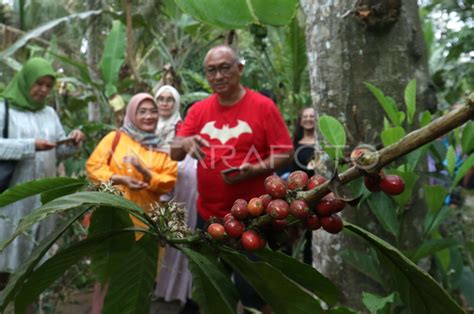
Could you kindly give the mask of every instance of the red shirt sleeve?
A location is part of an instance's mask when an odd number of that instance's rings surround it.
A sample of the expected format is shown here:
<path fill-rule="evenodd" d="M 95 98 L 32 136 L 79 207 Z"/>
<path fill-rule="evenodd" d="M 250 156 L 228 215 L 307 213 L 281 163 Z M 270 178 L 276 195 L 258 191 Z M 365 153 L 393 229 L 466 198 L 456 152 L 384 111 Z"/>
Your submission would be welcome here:
<path fill-rule="evenodd" d="M 197 134 L 197 117 L 196 112 L 197 104 L 195 104 L 188 112 L 187 116 L 186 116 L 184 121 L 176 131 L 177 131 L 177 136 L 184 137 L 195 135 Z"/>
<path fill-rule="evenodd" d="M 263 120 L 266 132 L 267 141 L 272 153 L 287 152 L 293 149 L 293 146 L 290 134 L 280 112 L 275 104 L 272 101 L 270 106 L 269 104 L 265 119 Z"/>

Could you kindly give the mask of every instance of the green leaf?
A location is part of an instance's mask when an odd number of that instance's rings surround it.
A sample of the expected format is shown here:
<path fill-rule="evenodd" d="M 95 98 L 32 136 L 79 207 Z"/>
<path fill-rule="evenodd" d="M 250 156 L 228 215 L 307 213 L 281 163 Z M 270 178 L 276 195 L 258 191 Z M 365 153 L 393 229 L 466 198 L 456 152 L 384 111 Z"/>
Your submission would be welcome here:
<path fill-rule="evenodd" d="M 139 214 L 143 214 L 143 210 L 136 204 L 122 197 L 106 193 L 98 192 L 80 192 L 58 198 L 39 208 L 22 218 L 15 231 L 16 232 L 0 244 L 0 251 L 3 251 L 6 246 L 20 234 L 27 231 L 32 225 L 44 219 L 53 214 L 82 206 L 92 205 L 114 207 L 131 211 Z"/>
<path fill-rule="evenodd" d="M 424 127 L 425 126 L 431 122 L 433 118 L 432 119 L 432 115 L 429 111 L 425 111 L 421 114 L 420 119 L 420 127 Z"/>
<path fill-rule="evenodd" d="M 416 168 L 418 164 L 426 155 L 427 151 L 428 151 L 431 144 L 427 144 L 413 151 L 406 155 L 408 169 L 406 170 L 411 171 L 415 171 Z"/>
<path fill-rule="evenodd" d="M 432 212 L 434 211 L 429 211 L 426 217 L 425 216 L 424 227 L 425 233 L 429 235 L 430 234 L 435 230 L 437 229 L 439 225 L 443 223 L 447 217 L 451 214 L 451 208 L 448 206 L 444 206 L 439 209 L 439 210 Z"/>
<path fill-rule="evenodd" d="M 18 50 L 27 44 L 30 39 L 41 37 L 42 34 L 52 29 L 60 24 L 64 22 L 69 22 L 77 18 L 81 19 L 85 19 L 90 17 L 90 16 L 103 14 L 103 10 L 92 10 L 73 14 L 50 21 L 26 33 L 19 38 L 15 43 L 11 45 L 6 49 L 0 52 L 0 60 L 10 57 Z"/>
<path fill-rule="evenodd" d="M 463 272 L 459 286 L 461 291 L 469 304 L 472 309 L 474 306 L 474 273 L 470 270 L 468 266 L 464 266 L 463 268 Z"/>
<path fill-rule="evenodd" d="M 451 186 L 451 190 L 452 189 L 458 185 L 461 180 L 468 172 L 473 166 L 474 168 L 474 154 L 471 154 L 462 164 L 459 169 Z"/>
<path fill-rule="evenodd" d="M 412 79 L 407 85 L 404 92 L 404 98 L 407 111 L 408 126 L 412 124 L 414 115 L 416 111 L 416 80 Z"/>
<path fill-rule="evenodd" d="M 471 153 L 474 148 L 474 122 L 471 121 L 465 125 L 462 130 L 462 137 L 461 141 L 462 151 L 465 155 Z"/>
<path fill-rule="evenodd" d="M 390 97 L 386 97 L 381 90 L 374 85 L 371 84 L 367 82 L 365 84 L 372 93 L 375 96 L 379 103 L 382 107 L 386 114 L 389 119 L 394 126 L 401 126 L 401 124 L 399 120 L 398 111 L 396 104 L 392 98 Z"/>
<path fill-rule="evenodd" d="M 242 255 L 234 251 L 229 250 L 225 251 L 222 250 L 219 255 L 222 259 L 243 277 L 271 307 L 275 314 L 291 313 L 295 314 L 320 313 L 324 313 L 317 299 L 308 290 L 304 289 L 295 282 L 286 276 L 279 270 L 266 262 L 258 261 L 254 262 Z M 291 297 L 291 302 L 288 301 Z"/>
<path fill-rule="evenodd" d="M 151 300 L 150 295 L 155 283 L 159 248 L 157 239 L 147 234 L 145 234 L 131 249 L 122 260 L 121 267 L 111 275 L 108 287 L 108 292 L 105 298 L 102 313 L 108 314 L 125 313 L 123 314 L 149 313 L 149 309 Z"/>
<path fill-rule="evenodd" d="M 230 279 L 230 275 L 223 267 L 222 263 L 218 261 L 217 256 L 208 252 L 203 251 L 199 252 L 186 248 L 182 248 L 183 253 L 188 257 L 189 263 L 189 267 L 193 276 L 193 297 L 199 304 L 204 313 L 215 314 L 235 313 L 236 306 L 239 298 L 238 293 L 234 285 Z"/>
<path fill-rule="evenodd" d="M 297 0 L 275 0 L 270 3 L 264 0 L 176 0 L 177 5 L 185 12 L 197 19 L 205 23 L 221 28 L 231 29 L 242 28 L 251 23 L 277 25 L 281 26 L 289 23 L 293 16 L 295 15 L 298 2 Z"/>
<path fill-rule="evenodd" d="M 125 59 L 125 48 L 126 44 L 125 31 L 125 27 L 119 20 L 114 20 L 112 23 L 112 28 L 106 39 L 103 54 L 99 66 L 103 78 L 106 83 L 106 95 L 109 97 L 117 91 L 115 86 L 118 81 L 118 75 L 121 67 Z"/>
<path fill-rule="evenodd" d="M 412 197 L 415 184 L 419 177 L 415 172 L 407 172 L 395 170 L 387 170 L 386 173 L 394 174 L 398 175 L 404 180 L 405 184 L 405 188 L 404 192 L 399 195 L 393 196 L 392 197 L 399 205 L 400 207 L 404 207 Z"/>
<path fill-rule="evenodd" d="M 56 189 L 41 193 L 41 200 L 42 204 L 45 204 L 53 200 L 63 196 L 72 194 L 82 189 L 88 185 L 89 184 L 85 181 L 81 182 L 71 184 L 67 184 L 60 187 Z"/>
<path fill-rule="evenodd" d="M 328 115 L 324 115 L 320 117 L 318 124 L 321 133 L 330 145 L 332 145 L 336 150 L 336 155 L 341 157 L 341 153 L 340 153 L 346 144 L 346 133 L 344 128 L 340 122 L 336 119 Z"/>
<path fill-rule="evenodd" d="M 395 143 L 406 135 L 405 131 L 402 127 L 398 126 L 396 127 L 388 128 L 381 133 L 381 138 L 384 146 L 388 146 L 394 143 Z"/>
<path fill-rule="evenodd" d="M 456 240 L 451 238 L 442 238 L 440 239 L 431 239 L 425 242 L 419 247 L 416 250 L 411 258 L 415 263 L 419 260 L 423 258 L 431 255 L 439 251 L 449 248 L 458 244 Z"/>
<path fill-rule="evenodd" d="M 57 177 L 53 178 L 46 178 L 27 182 L 16 185 L 0 194 L 0 208 L 12 203 L 34 195 L 42 193 L 56 190 L 64 186 L 75 185 L 80 185 L 84 186 L 88 184 L 87 181 L 83 180 L 65 177 Z"/>
<path fill-rule="evenodd" d="M 390 197 L 383 193 L 372 193 L 367 199 L 368 204 L 372 212 L 385 230 L 391 234 L 398 239 L 399 235 L 399 224 L 397 216 L 396 209 Z"/>
<path fill-rule="evenodd" d="M 353 267 L 360 272 L 378 283 L 383 286 L 385 285 L 380 273 L 381 267 L 377 257 L 376 252 L 371 248 L 366 249 L 369 252 L 358 251 L 353 249 L 349 249 L 341 252 L 341 255 L 344 260 Z"/>
<path fill-rule="evenodd" d="M 444 187 L 437 185 L 424 185 L 423 188 L 424 194 L 424 198 L 427 205 L 429 211 L 434 212 L 438 211 L 443 205 L 448 192 Z"/>
<path fill-rule="evenodd" d="M 447 165 L 447 169 L 450 175 L 452 176 L 454 173 L 455 168 L 456 164 L 456 153 L 454 148 L 451 144 L 448 148 L 446 156 Z"/>
<path fill-rule="evenodd" d="M 264 250 L 258 251 L 254 254 L 263 261 L 268 263 L 282 272 L 289 278 L 293 280 L 300 285 L 312 292 L 329 305 L 334 305 L 338 299 L 340 294 L 339 290 L 330 280 L 325 277 L 314 268 L 309 265 L 302 263 L 296 259 L 280 252 L 270 250 L 269 248 Z"/>
<path fill-rule="evenodd" d="M 0 312 L 3 313 L 7 305 L 14 297 L 17 292 L 36 266 L 54 243 L 74 222 L 86 212 L 90 208 L 82 208 L 77 210 L 72 216 L 59 226 L 43 240 L 41 242 L 38 246 L 34 248 L 30 255 L 27 259 L 12 275 L 6 287 L 0 293 Z"/>
<path fill-rule="evenodd" d="M 325 313 L 330 314 L 357 314 L 358 312 L 349 308 L 341 307 L 335 307 L 330 309 Z"/>
<path fill-rule="evenodd" d="M 89 237 L 77 243 L 73 243 L 69 246 L 63 249 L 43 263 L 28 276 L 27 280 L 18 293 L 15 298 L 15 310 L 18 312 L 24 312 L 27 306 L 35 302 L 39 295 L 55 281 L 65 273 L 67 269 L 80 262 L 82 258 L 89 256 L 102 249 L 102 240 L 109 238 L 117 240 L 117 234 L 124 232 L 133 232 L 126 230 L 115 230 L 115 231 L 104 233 L 93 237 Z"/>
<path fill-rule="evenodd" d="M 101 248 L 97 252 L 91 253 L 91 269 L 97 279 L 101 283 L 106 283 L 112 275 L 121 268 L 121 263 L 128 253 L 131 247 L 135 245 L 135 238 L 134 234 L 128 233 L 124 233 L 112 238 L 104 239 L 101 244 Z M 88 236 L 91 237 L 99 236 L 105 232 L 110 232 L 127 228 L 132 227 L 133 225 L 129 215 L 126 211 L 121 211 L 111 207 L 104 207 L 95 210 L 90 219 L 91 222 L 88 231 Z"/>
<path fill-rule="evenodd" d="M 383 297 L 373 294 L 367 292 L 363 292 L 362 295 L 362 300 L 364 304 L 370 312 L 370 313 L 375 314 L 380 310 L 384 309 L 387 305 L 388 304 L 394 303 L 395 299 L 395 293 L 391 293 L 391 294 L 385 297 Z"/>
<path fill-rule="evenodd" d="M 412 311 L 412 313 L 422 314 L 427 313 L 448 313 L 452 314 L 465 312 L 451 297 L 433 278 L 402 254 L 394 247 L 388 243 L 367 231 L 355 225 L 345 222 L 344 229 L 349 230 L 367 241 L 377 250 L 379 257 L 383 257 L 382 263 L 393 271 L 389 273 L 398 284 L 400 297 Z"/>

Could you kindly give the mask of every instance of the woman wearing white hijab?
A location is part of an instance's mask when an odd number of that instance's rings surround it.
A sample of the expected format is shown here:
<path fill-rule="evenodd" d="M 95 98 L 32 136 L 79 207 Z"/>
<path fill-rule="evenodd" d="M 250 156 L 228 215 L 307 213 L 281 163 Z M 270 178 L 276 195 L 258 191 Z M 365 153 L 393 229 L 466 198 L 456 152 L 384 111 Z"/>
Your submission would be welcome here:
<path fill-rule="evenodd" d="M 180 113 L 180 96 L 177 90 L 173 87 L 169 85 L 161 86 L 155 95 L 155 99 L 158 105 L 159 115 L 159 119 L 157 127 L 156 132 L 164 141 L 168 149 L 175 136 L 176 132 L 176 125 L 182 121 Z"/>
<path fill-rule="evenodd" d="M 188 262 L 185 256 L 178 250 L 168 246 L 159 273 L 155 290 L 153 296 L 154 300 L 160 302 L 168 302 L 179 303 L 180 307 L 184 306 L 187 300 L 191 298 L 191 292 L 192 276 L 188 269 Z M 178 163 L 178 176 L 176 185 L 171 195 L 165 195 L 168 197 L 162 197 L 163 202 L 171 199 L 175 202 L 180 203 L 185 203 L 187 212 L 186 219 L 188 225 L 193 231 L 196 225 L 197 215 L 196 203 L 197 195 L 197 188 L 196 173 L 197 161 L 188 155 L 184 160 Z M 164 141 L 165 145 L 169 146 L 174 139 L 177 125 L 182 121 L 179 111 L 180 105 L 180 96 L 176 89 L 169 85 L 163 85 L 154 96 L 157 103 L 159 112 L 159 121 L 157 127 L 156 132 Z"/>

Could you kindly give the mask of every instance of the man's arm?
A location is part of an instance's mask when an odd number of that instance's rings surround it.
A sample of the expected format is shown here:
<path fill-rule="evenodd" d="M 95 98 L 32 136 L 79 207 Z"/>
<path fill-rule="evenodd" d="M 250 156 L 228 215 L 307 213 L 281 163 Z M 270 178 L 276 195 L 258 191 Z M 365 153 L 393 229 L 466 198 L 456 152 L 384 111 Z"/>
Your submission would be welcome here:
<path fill-rule="evenodd" d="M 209 143 L 198 135 L 186 137 L 176 137 L 171 145 L 170 154 L 171 159 L 176 161 L 180 161 L 185 158 L 186 154 L 190 154 L 194 158 L 199 159 L 203 159 L 205 155 L 203 151 L 202 152 L 202 147 L 209 147 Z"/>
<path fill-rule="evenodd" d="M 174 141 L 171 143 L 170 148 L 170 155 L 171 159 L 176 161 L 180 161 L 184 159 L 187 153 L 184 149 L 182 144 L 184 137 L 175 137 Z"/>
<path fill-rule="evenodd" d="M 252 164 L 246 163 L 242 164 L 239 168 L 241 172 L 237 175 L 231 176 L 225 175 L 223 174 L 224 181 L 228 184 L 234 184 L 248 179 L 252 177 L 266 174 L 270 174 L 279 169 L 286 167 L 292 163 L 293 157 L 293 149 L 283 152 L 274 153 L 264 160 L 256 164 Z"/>

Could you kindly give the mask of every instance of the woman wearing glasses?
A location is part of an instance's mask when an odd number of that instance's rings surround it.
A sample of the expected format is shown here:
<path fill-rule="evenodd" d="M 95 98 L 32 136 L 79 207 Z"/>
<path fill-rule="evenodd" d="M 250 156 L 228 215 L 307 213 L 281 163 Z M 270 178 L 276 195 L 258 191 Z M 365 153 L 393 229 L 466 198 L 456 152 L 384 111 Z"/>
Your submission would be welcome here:
<path fill-rule="evenodd" d="M 153 298 L 154 300 L 153 307 L 160 307 L 160 302 L 166 302 L 168 306 L 182 307 L 187 303 L 188 306 L 193 303 L 188 302 L 191 296 L 191 290 L 192 276 L 188 269 L 188 262 L 185 256 L 179 251 L 171 247 L 166 247 L 165 256 L 157 279 L 157 283 Z M 197 161 L 188 155 L 184 160 L 178 163 L 178 177 L 176 185 L 173 192 L 161 198 L 166 201 L 171 199 L 175 202 L 186 204 L 187 213 L 186 218 L 188 225 L 193 231 L 196 225 L 197 213 L 196 205 L 197 193 L 196 171 L 197 165 Z M 165 85 L 158 90 L 155 96 L 159 112 L 159 120 L 156 132 L 160 137 L 164 139 L 165 147 L 169 147 L 175 136 L 177 128 L 180 126 L 182 119 L 179 111 L 180 107 L 180 96 L 177 90 L 173 87 L 169 85 Z"/>
<path fill-rule="evenodd" d="M 146 93 L 141 93 L 132 97 L 126 109 L 126 113 L 123 125 L 120 130 L 111 132 L 102 139 L 86 163 L 87 176 L 94 182 L 111 182 L 119 187 L 124 192 L 124 197 L 136 203 L 146 212 L 151 210 L 152 205 L 160 201 L 160 196 L 170 191 L 175 185 L 177 174 L 177 163 L 171 160 L 163 145 L 163 140 L 154 133 L 158 120 L 158 108 L 152 96 Z M 92 309 L 92 313 L 100 313 L 107 288 L 96 284 Z M 144 227 L 138 220 L 132 217 L 134 225 L 140 227 Z M 138 242 L 141 235 L 137 234 L 136 238 Z"/>

